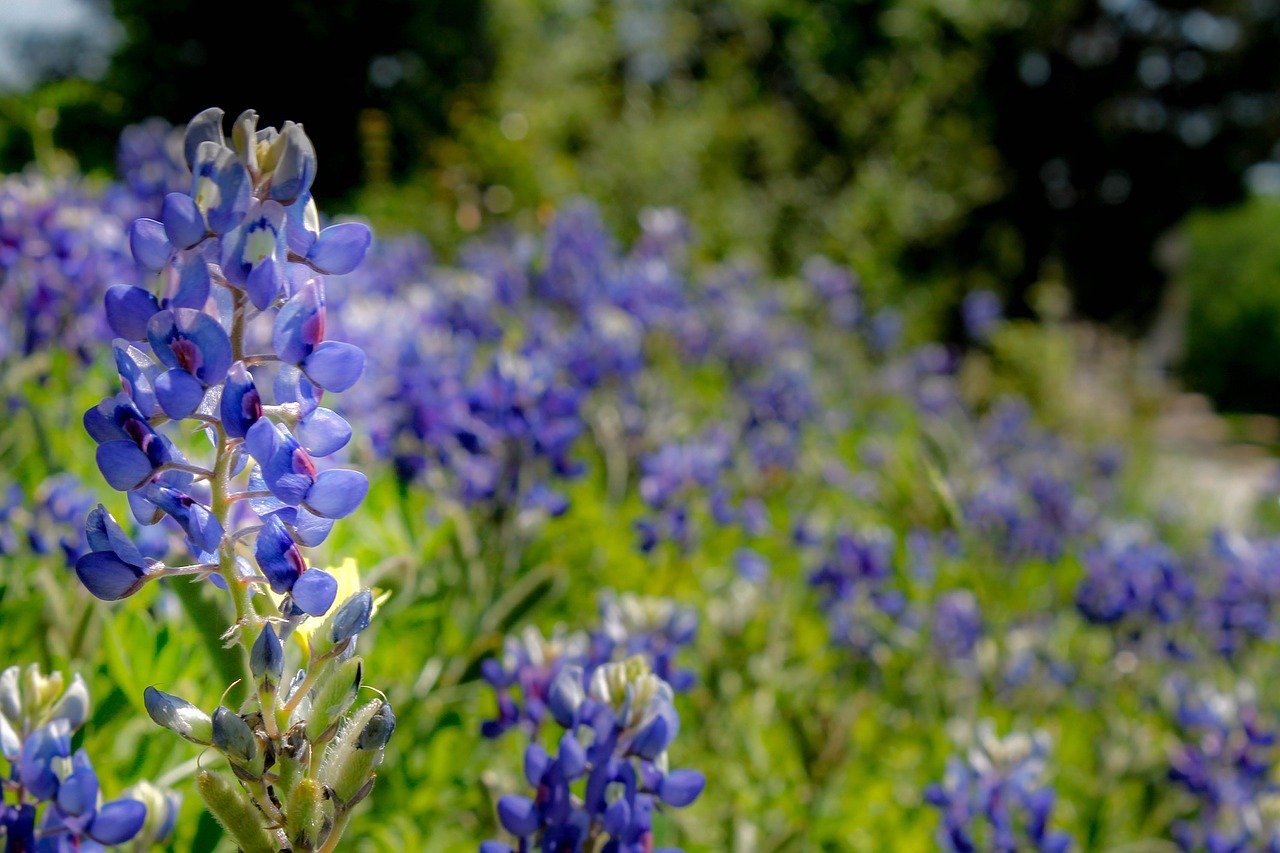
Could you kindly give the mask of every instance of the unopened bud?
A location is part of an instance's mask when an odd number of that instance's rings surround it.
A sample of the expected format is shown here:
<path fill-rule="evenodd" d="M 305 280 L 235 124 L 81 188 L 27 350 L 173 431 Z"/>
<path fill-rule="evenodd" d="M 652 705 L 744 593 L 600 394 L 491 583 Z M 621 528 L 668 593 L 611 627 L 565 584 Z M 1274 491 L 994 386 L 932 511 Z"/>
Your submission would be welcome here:
<path fill-rule="evenodd" d="M 330 668 L 322 677 L 312 692 L 312 699 L 309 715 L 306 721 L 306 734 L 309 741 L 319 744 L 331 737 L 336 724 L 353 702 L 362 680 L 362 661 L 359 657 L 350 659 Z"/>
<path fill-rule="evenodd" d="M 252 172 L 257 170 L 257 126 L 258 116 L 254 110 L 250 109 L 242 112 L 235 122 L 232 129 L 232 146 L 244 165 Z"/>
<path fill-rule="evenodd" d="M 300 124 L 286 122 L 269 150 L 269 156 L 273 162 L 270 197 L 286 205 L 290 205 L 309 190 L 316 174 L 317 160 L 313 145 Z"/>
<path fill-rule="evenodd" d="M 225 707 L 219 707 L 215 712 L 212 719 L 212 732 L 213 744 L 228 757 L 231 762 L 255 776 L 260 776 L 263 769 L 264 759 L 252 729 L 241 717 Z"/>
<path fill-rule="evenodd" d="M 22 717 L 22 704 L 21 691 L 19 685 L 19 667 L 15 665 L 7 668 L 0 673 L 0 713 L 12 720 L 17 721 Z"/>
<path fill-rule="evenodd" d="M 300 724 L 286 732 L 273 769 L 278 779 L 275 788 L 280 791 L 291 791 L 304 778 L 308 776 L 313 752 L 311 743 L 306 738 L 304 729 Z"/>
<path fill-rule="evenodd" d="M 141 781 L 122 792 L 122 796 L 140 801 L 146 806 L 146 818 L 141 831 L 135 839 L 135 844 L 142 849 L 165 843 L 172 834 L 181 804 L 181 796 L 172 790 L 164 789 L 146 781 Z"/>
<path fill-rule="evenodd" d="M 272 625 L 267 623 L 252 646 L 250 654 L 250 667 L 255 679 L 273 691 L 279 683 L 282 675 L 284 663 L 284 649 Z"/>
<path fill-rule="evenodd" d="M 240 786 L 219 775 L 201 770 L 197 776 L 197 789 L 209 810 L 244 853 L 273 853 L 277 848 L 262 821 L 261 815 Z"/>
<path fill-rule="evenodd" d="M 291 844 L 298 850 L 312 850 L 322 845 L 333 827 L 334 807 L 330 793 L 314 779 L 304 777 L 292 791 L 286 804 L 286 828 Z"/>
<path fill-rule="evenodd" d="M 220 147 L 225 144 L 222 126 L 223 112 L 220 108 L 212 107 L 201 112 L 190 121 L 185 132 L 183 147 L 185 157 L 188 167 L 194 171 L 199 146 L 206 141 L 215 143 Z"/>
<path fill-rule="evenodd" d="M 373 596 L 371 591 L 366 589 L 348 598 L 336 612 L 333 618 L 330 638 L 335 646 L 350 639 L 369 626 L 373 608 Z"/>
<path fill-rule="evenodd" d="M 360 734 L 355 747 L 361 750 L 378 750 L 383 748 L 389 740 L 396 726 L 396 719 L 389 702 L 383 702 L 379 710 L 374 714 Z"/>
<path fill-rule="evenodd" d="M 327 748 L 319 779 L 335 791 L 340 809 L 348 809 L 367 795 L 375 768 L 381 763 L 383 752 L 382 748 L 362 749 L 359 745 L 366 729 L 375 716 L 379 714 L 386 703 L 379 698 L 360 708 L 342 728 L 337 737 Z"/>
<path fill-rule="evenodd" d="M 90 703 L 88 688 L 82 677 L 78 673 L 73 675 L 71 684 L 51 710 L 51 717 L 57 719 L 63 719 L 67 721 L 73 731 L 80 728 L 88 718 Z"/>
<path fill-rule="evenodd" d="M 202 745 L 210 745 L 213 741 L 212 721 L 209 715 L 180 697 L 160 691 L 153 687 L 148 687 L 144 692 L 144 704 L 149 715 L 157 724 L 170 730 L 187 740 Z"/>

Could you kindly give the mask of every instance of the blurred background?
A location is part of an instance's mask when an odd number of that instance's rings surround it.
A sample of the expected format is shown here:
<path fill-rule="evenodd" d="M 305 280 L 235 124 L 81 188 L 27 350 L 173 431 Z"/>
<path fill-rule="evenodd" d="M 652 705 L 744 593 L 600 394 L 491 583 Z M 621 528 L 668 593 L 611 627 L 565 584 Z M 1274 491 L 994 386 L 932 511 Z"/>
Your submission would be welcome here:
<path fill-rule="evenodd" d="M 852 265 L 871 293 L 954 336 L 960 296 L 978 287 L 999 291 L 1015 317 L 1044 311 L 1036 294 L 1057 293 L 1054 310 L 1106 323 L 1148 343 L 1148 355 L 1228 410 L 1280 412 L 1280 201 L 1280 4 L 1269 0 L 825 0 L 498 0 L 449 4 L 430 0 L 334 0 L 319 16 L 313 3 L 179 0 L 4 0 L 0 28 L 0 166 L 10 172 L 33 160 L 110 173 L 122 127 L 155 114 L 177 121 L 210 104 L 305 122 L 324 161 L 317 189 L 333 211 L 358 211 L 387 231 L 423 230 L 445 259 L 467 235 L 512 222 L 527 228 L 569 197 L 589 195 L 624 241 L 634 236 L 639 209 L 672 204 L 690 215 L 702 253 L 714 259 L 746 254 L 773 273 L 789 275 L 815 250 Z M 236 47 L 247 36 L 276 44 L 280 59 L 268 68 Z"/>

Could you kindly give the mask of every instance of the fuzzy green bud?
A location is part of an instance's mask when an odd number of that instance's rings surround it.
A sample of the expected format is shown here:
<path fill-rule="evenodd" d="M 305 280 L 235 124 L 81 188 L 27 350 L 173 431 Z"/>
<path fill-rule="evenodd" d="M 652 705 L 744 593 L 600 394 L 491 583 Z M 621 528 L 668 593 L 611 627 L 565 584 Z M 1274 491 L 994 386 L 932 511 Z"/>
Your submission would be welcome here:
<path fill-rule="evenodd" d="M 262 817 L 242 788 L 223 777 L 206 771 L 200 771 L 197 776 L 197 789 L 209 810 L 244 853 L 272 853 L 278 848 L 262 823 Z"/>
<path fill-rule="evenodd" d="M 334 819 L 334 808 L 331 793 L 314 779 L 303 778 L 289 795 L 286 807 L 286 829 L 291 843 L 296 850 L 313 850 L 323 844 L 333 827 Z"/>
<path fill-rule="evenodd" d="M 320 678 L 311 695 L 311 705 L 306 724 L 306 738 L 314 743 L 321 743 L 332 737 L 340 720 L 354 701 L 362 680 L 362 660 L 357 656 L 332 667 Z"/>
<path fill-rule="evenodd" d="M 337 737 L 327 748 L 319 779 L 334 791 L 340 809 L 349 809 L 366 796 L 372 788 L 375 770 L 382 760 L 385 738 L 379 743 L 378 733 L 387 730 L 385 715 L 378 723 L 374 723 L 375 730 L 373 738 L 366 736 L 366 730 L 387 704 L 384 700 L 376 699 L 359 709 L 342 727 Z M 368 748 L 361 748 L 362 741 Z"/>

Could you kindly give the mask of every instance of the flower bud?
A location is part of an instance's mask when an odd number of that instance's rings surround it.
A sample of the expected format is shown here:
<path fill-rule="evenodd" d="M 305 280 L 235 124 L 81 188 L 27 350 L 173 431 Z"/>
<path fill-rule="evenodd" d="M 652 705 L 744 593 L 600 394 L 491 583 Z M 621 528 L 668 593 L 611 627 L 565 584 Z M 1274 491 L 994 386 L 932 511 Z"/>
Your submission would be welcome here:
<path fill-rule="evenodd" d="M 290 205 L 309 190 L 316 173 L 316 153 L 301 124 L 286 122 L 280 131 L 280 135 L 272 145 L 268 155 L 273 162 L 270 197 L 286 205 Z"/>
<path fill-rule="evenodd" d="M 181 804 L 181 795 L 171 790 L 161 788 L 147 781 L 141 781 L 122 792 L 122 797 L 137 800 L 146 806 L 146 819 L 140 832 L 135 841 L 139 848 L 148 848 L 166 843 L 172 834 Z"/>
<path fill-rule="evenodd" d="M 582 686 L 583 672 L 581 666 L 571 665 L 563 668 L 552 683 L 547 695 L 547 705 L 553 717 L 560 726 L 567 728 L 572 728 L 578 709 L 586 697 Z"/>
<path fill-rule="evenodd" d="M 311 742 L 306 739 L 305 732 L 301 726 L 295 726 L 286 733 L 274 767 L 279 782 L 274 787 L 279 791 L 292 791 L 300 781 L 308 775 L 313 752 Z"/>
<path fill-rule="evenodd" d="M 263 825 L 260 813 L 249 800 L 242 788 L 223 777 L 206 771 L 200 771 L 197 776 L 197 789 L 209 810 L 244 853 L 273 853 L 277 846 Z"/>
<path fill-rule="evenodd" d="M 379 709 L 368 722 L 357 739 L 356 748 L 362 750 L 375 750 L 382 749 L 389 740 L 396 726 L 396 719 L 389 702 L 384 702 Z"/>
<path fill-rule="evenodd" d="M 241 113 L 233 125 L 232 132 L 232 146 L 240 160 L 251 172 L 257 170 L 257 126 L 258 116 L 254 110 L 248 109 Z"/>
<path fill-rule="evenodd" d="M 377 699 L 362 707 L 342 728 L 336 739 L 327 749 L 320 773 L 320 781 L 333 789 L 338 799 L 338 808 L 344 810 L 353 806 L 371 791 L 375 768 L 381 763 L 383 752 L 382 748 L 361 748 L 360 744 L 371 721 L 382 712 L 385 701 Z M 386 720 L 375 725 L 375 729 L 367 743 L 371 744 L 377 741 L 379 732 L 384 732 L 388 737 L 394 725 L 393 718 L 389 729 Z"/>
<path fill-rule="evenodd" d="M 369 626 L 373 607 L 373 596 L 371 591 L 366 589 L 348 598 L 337 611 L 333 617 L 330 637 L 335 646 L 350 639 Z"/>
<path fill-rule="evenodd" d="M 274 691 L 281 679 L 284 663 L 284 649 L 272 625 L 268 623 L 263 628 L 250 651 L 250 668 L 256 680 L 268 689 Z"/>
<path fill-rule="evenodd" d="M 149 686 L 144 692 L 144 704 L 149 715 L 157 724 L 170 730 L 187 740 L 202 745 L 210 745 L 213 741 L 212 721 L 209 715 L 185 700 Z"/>
<path fill-rule="evenodd" d="M 306 737 L 313 743 L 322 743 L 331 737 L 339 720 L 354 700 L 362 679 L 362 659 L 352 658 L 328 669 L 313 690 L 310 714 L 306 722 Z"/>
<path fill-rule="evenodd" d="M 263 770 L 264 760 L 253 731 L 241 717 L 225 707 L 219 707 L 215 712 L 212 719 L 212 732 L 213 744 L 228 757 L 233 764 L 249 772 L 254 776 L 260 776 Z"/>
<path fill-rule="evenodd" d="M 290 841 L 296 850 L 313 850 L 322 845 L 332 829 L 334 809 L 331 793 L 314 779 L 304 778 L 293 789 L 288 798 L 286 809 L 286 830 Z"/>
<path fill-rule="evenodd" d="M 15 665 L 7 668 L 0 674 L 0 713 L 12 720 L 17 721 L 22 717 L 22 707 L 21 692 L 19 686 L 19 667 Z"/>
<path fill-rule="evenodd" d="M 66 691 L 54 706 L 51 712 L 51 718 L 66 720 L 73 731 L 79 729 L 88 718 L 90 703 L 90 699 L 87 686 L 79 673 L 73 675 L 72 682 Z"/>
<path fill-rule="evenodd" d="M 47 676 L 41 673 L 39 666 L 33 663 L 24 670 L 22 676 L 22 684 L 27 713 L 34 717 L 43 717 L 43 712 L 48 709 L 62 692 L 63 680 L 60 672 L 54 672 Z"/>
<path fill-rule="evenodd" d="M 185 132 L 183 147 L 185 157 L 188 167 L 194 171 L 197 151 L 201 143 L 208 141 L 216 143 L 220 147 L 225 144 L 222 126 L 223 110 L 216 107 L 211 107 L 201 112 L 190 121 Z"/>

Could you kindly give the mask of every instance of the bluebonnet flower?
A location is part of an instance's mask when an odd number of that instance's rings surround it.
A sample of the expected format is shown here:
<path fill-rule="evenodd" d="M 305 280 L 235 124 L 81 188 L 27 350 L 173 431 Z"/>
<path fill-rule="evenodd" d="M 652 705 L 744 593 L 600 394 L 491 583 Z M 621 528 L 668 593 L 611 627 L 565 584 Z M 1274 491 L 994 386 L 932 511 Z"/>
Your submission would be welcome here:
<path fill-rule="evenodd" d="M 644 853 L 653 849 L 653 813 L 662 805 L 679 808 L 693 804 L 705 786 L 704 774 L 692 769 L 669 770 L 667 752 L 679 730 L 679 718 L 672 703 L 672 688 L 652 673 L 642 656 L 597 667 L 584 691 L 582 670 L 574 665 L 561 670 L 549 693 L 549 710 L 556 723 L 565 730 L 554 756 L 534 741 L 525 752 L 525 778 L 536 789 L 533 798 L 508 793 L 499 799 L 497 813 L 503 828 L 517 838 L 516 848 L 495 840 L 481 845 L 483 853 L 535 849 L 584 851 L 603 840 L 605 849 L 628 853 Z"/>
<path fill-rule="evenodd" d="M 550 689 L 565 668 L 576 667 L 585 685 L 598 667 L 635 656 L 643 657 L 647 667 L 679 693 L 689 689 L 695 683 L 694 673 L 677 668 L 676 655 L 693 641 L 698 625 L 697 612 L 670 599 L 626 593 L 619 595 L 606 591 L 600 595 L 599 624 L 589 632 L 569 632 L 559 625 L 549 637 L 530 625 L 518 635 L 506 637 L 501 657 L 485 659 L 481 667 L 482 676 L 494 688 L 498 707 L 497 717 L 482 724 L 484 737 L 497 737 L 512 727 L 519 726 L 536 735 L 547 717 Z"/>
<path fill-rule="evenodd" d="M 0 363 L 27 358 L 54 346 L 87 363 L 106 329 L 101 313 L 95 308 L 109 284 L 138 279 L 125 234 L 129 206 L 115 204 L 84 185 L 30 176 L 9 176 L 0 181 L 0 308 L 6 320 L 0 335 Z"/>
<path fill-rule="evenodd" d="M 126 126 L 122 131 L 117 146 L 117 170 L 120 177 L 139 200 L 151 202 L 157 212 L 164 197 L 170 193 L 182 191 L 190 182 L 190 174 L 183 157 L 183 132 L 160 118 L 151 118 L 142 122 Z"/>
<path fill-rule="evenodd" d="M 72 752 L 71 737 L 88 720 L 90 700 L 87 687 L 78 674 L 67 685 L 59 672 L 45 676 L 34 663 L 23 671 L 14 665 L 0 672 L 0 753 L 12 767 L 12 776 L 3 787 L 4 794 L 15 796 L 12 803 L 0 799 L 0 834 L 8 850 L 44 853 L 89 849 L 126 843 L 138 836 L 148 818 L 148 808 L 141 800 L 125 797 L 102 803 L 98 779 L 84 748 Z"/>
<path fill-rule="evenodd" d="M 999 739 L 990 722 L 978 726 L 974 743 L 964 756 L 953 756 L 948 760 L 944 781 L 927 787 L 925 800 L 942 812 L 936 840 L 942 849 L 955 852 L 986 850 L 1008 853 L 1025 850 L 1059 853 L 1071 848 L 1072 840 L 1067 833 L 1049 828 L 1056 794 L 1045 782 L 1049 746 L 1047 737 L 1040 733 L 1029 735 L 1017 733 Z"/>
<path fill-rule="evenodd" d="M 666 682 L 677 692 L 688 690 L 696 679 L 692 672 L 675 668 L 675 656 L 693 641 L 698 625 L 698 614 L 691 608 L 665 598 L 606 592 L 600 595 L 600 629 L 592 634 L 594 661 L 614 661 L 639 655 L 645 659 L 656 676 Z"/>
<path fill-rule="evenodd" d="M 1206 633 L 1213 651 L 1227 658 L 1234 658 L 1251 644 L 1276 638 L 1280 629 L 1275 618 L 1280 602 L 1280 539 L 1252 539 L 1218 530 L 1213 534 L 1208 555 L 1197 563 L 1198 573 L 1206 582 L 1197 602 L 1197 622 Z"/>
<path fill-rule="evenodd" d="M 887 533 L 875 532 L 860 535 L 841 530 L 831 540 L 820 564 L 809 574 L 808 583 L 819 592 L 834 643 L 868 655 L 877 646 L 893 640 L 898 631 L 916 621 L 902 592 L 893 585 L 895 543 Z"/>
<path fill-rule="evenodd" d="M 588 664 L 591 647 L 590 638 L 582 632 L 568 633 L 561 626 L 548 638 L 535 627 L 529 626 L 520 635 L 506 638 L 502 658 L 488 658 L 482 665 L 482 675 L 494 689 L 498 700 L 498 717 L 482 724 L 483 736 L 492 738 L 519 724 L 536 733 L 547 716 L 547 703 L 551 686 L 565 667 L 575 666 L 581 669 Z M 519 703 L 513 688 L 519 688 Z"/>
<path fill-rule="evenodd" d="M 979 342 L 987 340 L 1003 318 L 1003 308 L 998 295 L 989 290 L 976 290 L 967 294 L 962 301 L 961 310 L 965 330 L 970 339 Z"/>
<path fill-rule="evenodd" d="M 935 605 L 932 621 L 932 642 L 937 650 L 948 657 L 960 659 L 972 657 L 976 645 L 983 633 L 983 623 L 981 613 L 975 596 L 967 590 L 958 590 L 942 595 Z"/>
<path fill-rule="evenodd" d="M 640 460 L 641 475 L 639 485 L 640 496 L 655 513 L 654 517 L 641 520 L 638 526 L 640 534 L 640 550 L 648 552 L 661 541 L 670 541 L 683 549 L 691 546 L 693 533 L 689 525 L 690 515 L 702 500 L 707 500 L 713 519 L 721 523 L 732 523 L 735 514 L 728 497 L 719 488 L 732 463 L 727 432 L 721 429 L 710 429 L 703 435 L 687 441 L 671 441 Z"/>
<path fill-rule="evenodd" d="M 1192 795 L 1198 806 L 1194 819 L 1179 822 L 1174 828 L 1174 837 L 1184 850 L 1205 849 L 1214 851 L 1272 849 L 1280 842 L 1280 818 L 1275 807 L 1280 788 L 1271 776 L 1277 757 L 1277 732 L 1259 714 L 1247 685 L 1242 685 L 1232 694 L 1220 692 L 1206 685 L 1175 678 L 1171 685 L 1176 701 L 1174 719 L 1181 739 L 1170 755 L 1168 775 L 1172 782 Z"/>
<path fill-rule="evenodd" d="M 1152 630 L 1161 638 L 1170 634 L 1169 628 L 1187 615 L 1195 599 L 1195 586 L 1178 558 L 1163 544 L 1142 542 L 1117 533 L 1082 554 L 1087 572 L 1077 588 L 1076 604 L 1082 615 L 1091 622 L 1114 626 L 1123 638 L 1138 639 Z"/>
<path fill-rule="evenodd" d="M 802 271 L 805 280 L 818 296 L 828 321 L 843 329 L 854 329 L 862 318 L 862 310 L 858 278 L 853 272 L 837 265 L 825 257 L 815 256 L 805 262 Z"/>
<path fill-rule="evenodd" d="M 234 768 L 236 783 L 202 770 L 196 781 L 206 805 L 240 847 L 314 849 L 336 840 L 350 812 L 370 791 L 396 720 L 389 704 L 377 699 L 346 717 L 362 678 L 362 663 L 354 654 L 357 635 L 369 626 L 375 602 L 354 576 L 344 599 L 335 573 L 309 565 L 302 551 L 325 540 L 335 520 L 351 514 L 367 495 L 368 478 L 360 471 L 317 464 L 346 446 L 352 429 L 326 402 L 325 394 L 351 389 L 365 369 L 362 350 L 326 334 L 325 275 L 351 273 L 370 246 L 371 232 L 359 222 L 322 226 L 309 192 L 316 170 L 315 152 L 300 124 L 258 130 L 255 112 L 241 113 L 227 142 L 219 109 L 198 114 L 187 127 L 181 151 L 191 173 L 189 191 L 165 194 L 157 219 L 139 217 L 129 231 L 129 247 L 144 277 L 140 284 L 109 288 L 104 300 L 123 392 L 86 412 L 84 426 L 97 444 L 97 465 L 110 486 L 127 493 L 131 514 L 144 526 L 165 519 L 181 533 L 193 562 L 176 567 L 147 556 L 101 504 L 89 513 L 85 528 L 89 551 L 76 560 L 76 574 L 91 593 L 108 601 L 130 596 L 152 579 L 181 575 L 211 579 L 229 596 L 236 617 L 227 637 L 244 648 L 245 682 L 253 686 L 258 704 L 241 714 L 221 707 L 210 715 L 178 697 L 149 687 L 143 700 L 152 719 L 188 740 L 220 750 Z M 190 461 L 164 430 L 189 420 L 215 449 L 208 467 Z M 95 832 L 85 795 L 51 810 L 57 830 Z M 284 684 L 285 638 L 305 636 L 305 667 Z M 278 597 L 254 605 L 250 596 L 269 591 Z M 156 820 L 148 836 L 162 835 L 166 820 Z"/>

